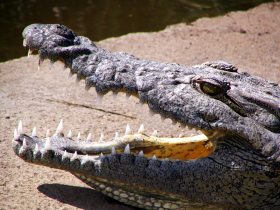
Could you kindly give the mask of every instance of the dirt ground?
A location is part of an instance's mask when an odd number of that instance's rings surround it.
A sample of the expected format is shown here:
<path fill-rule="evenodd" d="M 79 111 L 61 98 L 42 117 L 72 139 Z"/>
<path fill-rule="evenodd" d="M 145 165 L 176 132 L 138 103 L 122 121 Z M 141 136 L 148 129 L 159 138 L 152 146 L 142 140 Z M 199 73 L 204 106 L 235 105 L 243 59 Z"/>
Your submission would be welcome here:
<path fill-rule="evenodd" d="M 160 135 L 176 136 L 182 133 L 193 133 L 170 123 L 169 119 L 162 122 L 159 116 L 149 116 L 147 105 L 139 105 L 138 100 L 134 98 L 127 99 L 124 95 L 113 97 L 109 94 L 105 96 L 102 102 L 96 99 L 96 94 L 92 91 L 84 92 L 84 82 L 75 83 L 75 76 L 67 80 L 69 69 L 63 70 L 63 64 L 56 63 L 50 70 L 47 61 L 42 65 L 41 70 L 37 70 L 38 56 L 33 56 L 29 58 L 25 57 L 6 62 L 0 64 L 0 209 L 64 209 L 127 210 L 132 208 L 113 201 L 89 188 L 69 173 L 45 167 L 28 164 L 17 157 L 12 150 L 11 145 L 13 130 L 17 125 L 19 120 L 23 120 L 24 129 L 27 133 L 31 133 L 32 127 L 36 125 L 39 136 L 44 136 L 48 127 L 53 133 L 59 121 L 63 117 L 66 130 L 71 129 L 76 136 L 79 131 L 85 138 L 88 132 L 93 132 L 96 139 L 102 131 L 107 138 L 112 137 L 115 131 L 123 132 L 127 123 L 132 126 L 132 130 L 136 131 L 142 122 L 145 126 L 148 134 L 155 129 L 159 130 Z M 113 51 L 125 51 L 133 54 L 141 58 L 192 65 L 211 60 L 226 60 L 238 66 L 240 70 L 280 83 L 280 4 L 263 4 L 246 12 L 233 12 L 221 17 L 200 19 L 190 25 L 180 24 L 168 27 L 163 31 L 152 33 L 137 33 L 106 40 L 98 43 L 102 46 Z"/>

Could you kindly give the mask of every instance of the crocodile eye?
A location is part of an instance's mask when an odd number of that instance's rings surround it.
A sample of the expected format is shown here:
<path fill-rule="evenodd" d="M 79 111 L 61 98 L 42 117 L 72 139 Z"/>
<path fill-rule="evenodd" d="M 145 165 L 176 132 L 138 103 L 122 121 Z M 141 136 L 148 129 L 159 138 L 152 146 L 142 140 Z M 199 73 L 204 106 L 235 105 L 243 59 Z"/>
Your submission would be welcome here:
<path fill-rule="evenodd" d="M 202 92 L 211 96 L 214 96 L 220 94 L 224 92 L 222 88 L 216 85 L 206 82 L 202 82 L 200 85 L 200 88 Z"/>

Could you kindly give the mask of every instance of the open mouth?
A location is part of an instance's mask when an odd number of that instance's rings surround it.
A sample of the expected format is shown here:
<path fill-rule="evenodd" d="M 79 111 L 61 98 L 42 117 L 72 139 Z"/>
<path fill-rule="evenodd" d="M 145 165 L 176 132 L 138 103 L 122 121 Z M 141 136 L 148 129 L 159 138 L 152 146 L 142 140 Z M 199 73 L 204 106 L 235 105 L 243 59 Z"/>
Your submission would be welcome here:
<path fill-rule="evenodd" d="M 64 135 L 63 130 L 63 121 L 59 123 L 56 133 L 52 137 L 48 134 L 42 139 L 37 136 L 35 130 L 30 137 L 22 132 L 22 123 L 15 129 L 13 143 L 16 153 L 23 158 L 33 161 L 41 159 L 50 151 L 62 161 L 68 158 L 71 160 L 79 159 L 83 163 L 92 158 L 122 154 L 128 154 L 136 156 L 142 156 L 148 159 L 161 159 L 178 160 L 182 161 L 201 158 L 209 156 L 214 150 L 216 139 L 221 132 L 216 132 L 209 127 L 209 123 L 200 122 L 205 124 L 206 129 L 200 130 L 205 134 L 189 137 L 180 137 L 176 138 L 160 137 L 155 133 L 148 135 L 144 132 L 144 125 L 140 125 L 139 131 L 133 134 L 128 125 L 123 136 L 116 135 L 113 139 L 102 139 L 98 142 L 92 142 L 90 134 L 87 139 L 73 138 L 71 133 Z M 63 47 L 54 47 L 52 54 L 49 47 L 44 48 L 43 45 L 47 47 L 48 40 L 47 36 L 49 32 L 40 29 L 41 26 L 34 26 L 30 25 L 23 33 L 24 38 L 23 45 L 29 49 L 28 55 L 32 54 L 39 51 L 39 65 L 45 59 L 50 59 L 51 62 L 62 61 L 70 70 L 72 74 L 77 74 L 77 78 L 86 80 L 86 89 L 94 87 L 98 94 L 105 94 L 110 91 L 117 92 L 125 90 L 128 94 L 133 94 L 140 98 L 143 103 L 148 103 L 145 94 L 151 83 L 145 84 L 141 73 L 136 73 L 139 80 L 136 83 L 133 75 L 132 79 L 128 69 L 133 69 L 132 65 L 139 66 L 138 59 L 129 56 L 125 54 L 108 54 L 103 50 L 81 37 L 76 38 L 72 33 L 62 30 L 63 34 L 56 34 L 57 30 L 61 30 L 64 27 L 57 25 L 53 29 L 56 37 L 58 38 L 53 40 Z M 199 124 L 195 117 L 199 115 L 203 116 L 209 120 L 215 121 L 217 119 L 202 113 L 187 117 L 182 109 L 180 96 L 174 95 L 168 96 L 167 99 L 156 99 L 156 97 L 162 95 L 152 90 L 150 96 L 152 101 L 149 105 L 152 110 L 170 118 L 185 125 L 194 125 Z M 176 83 L 168 83 L 169 79 L 163 80 L 169 84 L 157 85 L 161 88 L 167 85 L 175 91 L 181 91 L 181 89 L 190 86 L 190 75 L 182 75 L 178 84 L 182 82 L 181 86 Z M 123 59 L 125 61 L 131 59 L 131 65 L 122 66 L 117 71 L 114 66 L 107 66 L 107 59 L 113 59 L 116 63 Z M 93 70 L 83 69 L 81 62 L 89 66 Z M 86 56 L 94 51 L 92 61 Z M 197 91 L 191 89 L 185 93 L 192 92 L 198 95 Z M 75 61 L 69 53 L 70 51 L 76 56 Z M 170 100 L 170 103 L 161 108 L 166 102 L 163 100 Z M 90 75 L 94 71 L 103 75 Z M 95 65 L 99 66 L 101 70 L 97 72 Z M 78 46 L 73 48 L 67 46 L 74 44 Z M 175 66 L 170 64 L 170 68 L 178 68 Z M 160 91 L 165 94 L 165 87 Z M 119 60 L 112 56 L 120 56 Z M 160 100 L 163 104 L 157 104 Z M 167 75 L 169 70 L 165 69 Z M 147 62 L 147 69 L 150 64 Z M 103 69 L 101 64 L 105 64 Z M 147 79 L 151 76 L 147 74 Z M 50 42 L 51 47 L 54 43 Z M 46 41 L 45 45 L 42 41 Z M 154 98 L 152 94 L 156 94 Z M 101 59 L 105 60 L 103 63 Z"/>
<path fill-rule="evenodd" d="M 90 133 L 87 138 L 83 140 L 79 137 L 73 138 L 71 131 L 65 136 L 63 132 L 63 121 L 61 120 L 53 137 L 48 132 L 45 138 L 39 138 L 36 133 L 36 128 L 34 128 L 31 136 L 24 134 L 23 131 L 22 122 L 20 121 L 17 129 L 14 130 L 13 146 L 17 154 L 24 159 L 30 160 L 33 162 L 37 160 L 43 159 L 47 152 L 52 151 L 54 156 L 58 156 L 62 162 L 65 159 L 73 160 L 77 159 L 84 163 L 92 159 L 96 159 L 101 157 L 122 154 L 128 154 L 140 156 L 150 159 L 188 160 L 200 158 L 209 156 L 214 151 L 214 144 L 209 137 L 203 134 L 190 137 L 167 138 L 158 136 L 156 131 L 149 135 L 145 134 L 144 127 L 142 124 L 137 133 L 131 135 L 130 127 L 127 125 L 124 136 L 120 136 L 116 132 L 116 136 L 110 140 L 105 140 L 102 135 L 98 142 L 93 142 Z"/>

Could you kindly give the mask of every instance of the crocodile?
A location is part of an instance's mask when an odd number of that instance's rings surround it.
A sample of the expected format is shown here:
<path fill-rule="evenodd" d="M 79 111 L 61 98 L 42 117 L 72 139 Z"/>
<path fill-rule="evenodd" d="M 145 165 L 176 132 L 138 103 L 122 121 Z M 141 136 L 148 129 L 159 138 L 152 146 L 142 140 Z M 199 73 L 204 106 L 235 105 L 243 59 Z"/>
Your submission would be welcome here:
<path fill-rule="evenodd" d="M 132 134 L 128 126 L 124 135 L 115 137 L 106 141 L 92 142 L 90 134 L 86 139 L 73 139 L 71 132 L 64 134 L 62 119 L 53 135 L 47 133 L 45 137 L 38 137 L 35 128 L 30 136 L 24 133 L 21 120 L 15 130 L 12 143 L 14 152 L 25 161 L 41 165 L 68 171 L 94 189 L 125 204 L 145 209 L 199 209 L 203 208 L 224 209 L 280 209 L 280 88 L 278 84 L 239 71 L 237 67 L 224 61 L 213 61 L 190 67 L 173 63 L 169 64 L 140 59 L 124 52 L 110 52 L 98 46 L 86 37 L 76 35 L 72 30 L 61 24 L 33 24 L 26 27 L 23 32 L 23 45 L 29 49 L 29 54 L 39 52 L 39 66 L 46 58 L 51 62 L 62 61 L 72 74 L 77 74 L 77 80 L 85 79 L 85 89 L 95 88 L 98 98 L 111 91 L 115 94 L 121 92 L 138 97 L 141 103 L 148 104 L 150 110 L 181 125 L 197 129 L 202 133 L 198 136 L 171 138 L 158 136 L 156 132 L 150 135 L 146 134 L 142 124 L 137 133 Z"/>

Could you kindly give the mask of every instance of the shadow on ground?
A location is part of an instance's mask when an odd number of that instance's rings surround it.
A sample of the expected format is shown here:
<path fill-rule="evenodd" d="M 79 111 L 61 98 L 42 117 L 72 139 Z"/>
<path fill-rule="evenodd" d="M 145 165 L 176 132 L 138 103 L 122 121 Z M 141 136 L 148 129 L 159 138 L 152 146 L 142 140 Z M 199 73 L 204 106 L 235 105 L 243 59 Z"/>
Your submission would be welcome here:
<path fill-rule="evenodd" d="M 37 187 L 40 192 L 53 199 L 55 199 L 61 202 L 81 209 L 94 210 L 122 209 L 123 210 L 140 210 L 140 209 L 127 206 L 115 200 L 105 196 L 102 194 L 94 190 L 88 188 L 82 187 L 65 185 L 61 184 L 44 184 Z"/>

